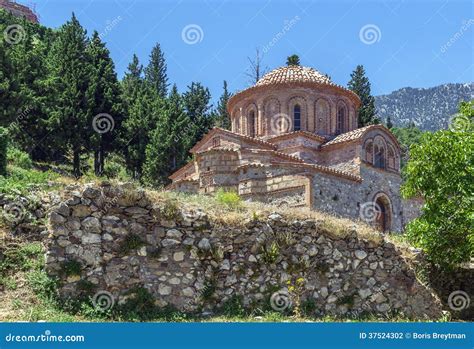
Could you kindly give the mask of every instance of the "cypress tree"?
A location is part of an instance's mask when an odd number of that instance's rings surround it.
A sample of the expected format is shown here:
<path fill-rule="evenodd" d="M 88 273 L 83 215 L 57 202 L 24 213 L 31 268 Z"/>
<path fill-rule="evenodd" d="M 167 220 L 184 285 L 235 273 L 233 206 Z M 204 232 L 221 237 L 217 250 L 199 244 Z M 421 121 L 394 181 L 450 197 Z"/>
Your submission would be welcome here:
<path fill-rule="evenodd" d="M 287 58 L 287 63 L 286 61 L 287 66 L 299 66 L 300 64 L 300 59 L 298 55 L 294 54 L 288 57 Z"/>
<path fill-rule="evenodd" d="M 386 125 L 388 129 L 392 129 L 393 128 L 393 124 L 391 120 L 391 118 L 389 115 L 387 118 L 387 123 Z"/>
<path fill-rule="evenodd" d="M 232 95 L 228 92 L 227 82 L 224 79 L 223 86 L 223 92 L 221 96 L 217 105 L 216 111 L 215 122 L 215 126 L 220 127 L 226 129 L 230 129 L 231 124 L 230 123 L 230 116 L 227 110 L 227 104 L 229 100 Z"/>
<path fill-rule="evenodd" d="M 150 60 L 148 65 L 145 69 L 145 81 L 151 85 L 156 91 L 161 98 L 165 98 L 167 94 L 168 84 L 167 70 L 167 66 L 165 61 L 164 54 L 161 49 L 160 44 L 156 44 L 152 51 L 150 55 Z"/>
<path fill-rule="evenodd" d="M 166 185 L 169 181 L 168 176 L 178 168 L 184 165 L 187 156 L 188 140 L 183 132 L 189 124 L 189 119 L 184 110 L 182 98 L 178 92 L 176 85 L 174 85 L 169 97 L 166 101 L 163 112 L 160 116 L 156 128 L 151 132 L 150 141 L 146 148 L 146 161 L 144 167 L 144 174 L 147 183 L 157 186 Z"/>
<path fill-rule="evenodd" d="M 120 93 L 120 88 L 115 71 L 114 63 L 110 57 L 109 51 L 101 40 L 98 33 L 94 31 L 92 38 L 88 46 L 87 51 L 90 61 L 90 82 L 88 92 L 88 98 L 90 102 L 89 109 L 90 107 L 89 116 L 94 117 L 99 114 L 109 114 L 112 118 L 107 121 L 106 128 L 101 130 L 101 132 L 94 132 L 92 137 L 94 150 L 94 170 L 96 175 L 99 176 L 103 175 L 106 152 L 110 151 L 113 149 L 116 132 L 114 130 L 119 129 L 121 120 Z M 90 119 L 91 123 L 99 123 L 100 119 Z"/>
<path fill-rule="evenodd" d="M 189 138 L 189 144 L 193 145 L 202 138 L 205 133 L 212 127 L 213 118 L 210 114 L 210 102 L 211 96 L 208 88 L 203 87 L 200 83 L 192 82 L 187 91 L 183 95 L 183 101 L 186 113 L 190 121 L 190 125 L 187 129 L 187 133 Z"/>
<path fill-rule="evenodd" d="M 56 137 L 72 151 L 73 157 L 73 172 L 76 177 L 81 177 L 81 161 L 80 157 L 90 142 L 92 133 L 89 111 L 90 109 L 87 91 L 89 86 L 90 68 L 89 58 L 86 50 L 88 43 L 85 31 L 73 13 L 71 20 L 61 27 L 52 48 L 49 60 L 52 68 L 51 76 L 55 97 L 55 102 L 52 113 L 53 119 L 57 127 Z"/>
<path fill-rule="evenodd" d="M 371 93 L 371 85 L 368 78 L 366 77 L 364 68 L 362 65 L 358 65 L 355 70 L 351 74 L 351 79 L 348 84 L 348 88 L 352 91 L 358 95 L 361 101 L 361 105 L 358 111 L 358 126 L 361 127 L 372 124 L 378 123 L 380 121 L 375 118 L 375 100 Z"/>

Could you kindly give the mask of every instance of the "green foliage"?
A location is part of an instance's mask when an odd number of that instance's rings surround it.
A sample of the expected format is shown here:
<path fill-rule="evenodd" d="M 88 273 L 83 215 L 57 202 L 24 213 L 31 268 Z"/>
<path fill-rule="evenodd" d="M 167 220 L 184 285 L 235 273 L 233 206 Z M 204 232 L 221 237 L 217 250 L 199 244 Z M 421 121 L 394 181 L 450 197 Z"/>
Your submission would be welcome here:
<path fill-rule="evenodd" d="M 474 136 L 471 129 L 467 127 L 460 130 L 453 131 L 449 130 L 423 134 L 419 144 L 412 146 L 410 160 L 407 165 L 406 170 L 407 179 L 402 189 L 402 194 L 407 198 L 419 196 L 425 200 L 422 215 L 410 223 L 407 228 L 408 237 L 417 246 L 423 248 L 432 262 L 442 267 L 452 267 L 460 263 L 469 261 L 474 255 Z M 461 108 L 462 113 L 472 123 L 473 110 L 472 105 L 468 108 Z"/>
<path fill-rule="evenodd" d="M 231 209 L 235 209 L 241 206 L 242 202 L 240 197 L 237 192 L 233 191 L 227 191 L 221 188 L 219 189 L 218 189 L 215 195 L 217 202 L 224 205 L 229 208 Z"/>
<path fill-rule="evenodd" d="M 244 308 L 243 301 L 243 297 L 239 295 L 233 295 L 233 296 L 224 302 L 222 308 L 220 309 L 222 313 L 224 316 L 233 317 L 244 317 L 247 313 L 246 309 Z"/>
<path fill-rule="evenodd" d="M 223 85 L 223 92 L 218 102 L 216 110 L 214 125 L 215 126 L 230 130 L 231 127 L 230 116 L 227 110 L 227 106 L 228 102 L 232 95 L 228 90 L 227 81 L 224 80 Z"/>
<path fill-rule="evenodd" d="M 402 174 L 409 157 L 410 147 L 414 144 L 418 144 L 424 132 L 422 131 L 413 124 L 406 127 L 392 127 L 390 131 L 394 134 L 401 146 L 401 164 Z"/>
<path fill-rule="evenodd" d="M 147 244 L 137 235 L 133 233 L 128 233 L 122 241 L 119 246 L 119 251 L 121 255 L 126 255 L 130 252 L 139 248 Z"/>
<path fill-rule="evenodd" d="M 67 276 L 77 275 L 81 275 L 82 266 L 81 263 L 75 260 L 67 260 L 69 261 L 64 261 L 61 265 L 61 269 L 63 273 Z"/>
<path fill-rule="evenodd" d="M 7 153 L 8 163 L 13 166 L 28 170 L 33 168 L 33 162 L 31 159 L 29 154 L 17 148 L 13 147 L 9 147 Z"/>
<path fill-rule="evenodd" d="M 41 244 L 37 243 L 22 244 L 14 242 L 11 242 L 2 249 L 0 246 L 0 251 L 3 256 L 0 260 L 0 276 L 6 276 L 17 270 L 27 271 L 32 269 L 37 271 L 41 267 L 43 260 L 42 261 L 43 248 Z"/>
<path fill-rule="evenodd" d="M 287 58 L 287 63 L 286 61 L 287 66 L 299 66 L 300 64 L 300 59 L 298 55 L 294 54 L 288 57 Z"/>
<path fill-rule="evenodd" d="M 209 278 L 205 280 L 204 286 L 200 293 L 202 301 L 207 302 L 211 300 L 215 294 L 217 287 L 217 281 L 213 278 Z"/>
<path fill-rule="evenodd" d="M 161 48 L 160 44 L 157 43 L 153 48 L 150 55 L 150 61 L 148 66 L 144 69 L 145 76 L 145 80 L 156 92 L 160 98 L 165 98 L 167 94 L 168 84 L 167 67 L 163 52 Z"/>
<path fill-rule="evenodd" d="M 8 149 L 9 137 L 7 129 L 0 127 L 0 175 L 2 176 L 6 176 L 7 172 L 7 155 Z"/>
<path fill-rule="evenodd" d="M 124 162 L 121 158 L 116 155 L 108 156 L 107 162 L 105 162 L 103 175 L 110 179 L 117 179 L 121 181 L 129 181 L 130 179 L 127 173 L 126 166 Z"/>
<path fill-rule="evenodd" d="M 276 262 L 276 261 L 280 255 L 280 248 L 278 244 L 274 241 L 270 243 L 262 245 L 261 250 L 263 261 L 268 264 L 272 264 Z"/>
<path fill-rule="evenodd" d="M 58 280 L 50 277 L 47 274 L 44 270 L 35 270 L 27 274 L 27 280 L 29 285 L 39 298 L 43 300 L 55 300 L 58 294 L 57 291 L 58 284 Z"/>
<path fill-rule="evenodd" d="M 0 176 L 0 192 L 3 193 L 27 194 L 34 190 L 48 188 L 51 181 L 53 181 L 59 176 L 51 171 L 44 172 L 37 170 L 29 170 L 18 167 L 11 167 L 9 170 L 8 177 L 4 177 Z"/>
<path fill-rule="evenodd" d="M 364 67 L 359 64 L 351 74 L 351 78 L 348 84 L 348 88 L 352 91 L 358 95 L 361 100 L 361 104 L 358 111 L 358 126 L 361 127 L 372 124 L 377 124 L 378 122 L 375 116 L 376 109 L 375 108 L 375 100 L 371 93 L 371 85 L 369 80 L 366 75 Z"/>

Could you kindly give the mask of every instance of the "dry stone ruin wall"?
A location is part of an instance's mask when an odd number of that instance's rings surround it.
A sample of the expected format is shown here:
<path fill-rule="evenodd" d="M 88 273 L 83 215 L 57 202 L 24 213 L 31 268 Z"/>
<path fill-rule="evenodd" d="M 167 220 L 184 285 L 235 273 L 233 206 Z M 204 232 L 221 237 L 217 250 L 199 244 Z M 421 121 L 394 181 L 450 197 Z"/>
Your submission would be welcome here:
<path fill-rule="evenodd" d="M 118 186 L 105 185 L 77 189 L 68 194 L 70 198 L 54 208 L 50 216 L 50 235 L 46 260 L 48 274 L 60 277 L 62 297 L 76 296 L 84 283 L 113 294 L 116 301 L 125 303 L 127 291 L 135 287 L 143 287 L 153 295 L 156 304 L 163 307 L 169 305 L 187 312 L 191 312 L 215 309 L 234 297 L 239 297 L 245 306 L 268 308 L 276 297 L 297 297 L 303 302 L 312 302 L 315 315 L 343 315 L 369 313 L 402 313 L 413 318 L 438 318 L 441 313 L 440 303 L 432 293 L 417 281 L 413 271 L 393 244 L 386 242 L 375 242 L 359 239 L 356 230 L 343 237 L 334 237 L 322 220 L 294 220 L 275 214 L 263 217 L 251 217 L 240 226 L 218 226 L 208 219 L 206 213 L 199 210 L 188 211 L 171 201 L 151 199 L 146 193 L 126 185 Z M 298 280 L 297 294 L 288 293 L 288 287 L 295 284 Z M 79 267 L 71 274 L 71 265 Z"/>

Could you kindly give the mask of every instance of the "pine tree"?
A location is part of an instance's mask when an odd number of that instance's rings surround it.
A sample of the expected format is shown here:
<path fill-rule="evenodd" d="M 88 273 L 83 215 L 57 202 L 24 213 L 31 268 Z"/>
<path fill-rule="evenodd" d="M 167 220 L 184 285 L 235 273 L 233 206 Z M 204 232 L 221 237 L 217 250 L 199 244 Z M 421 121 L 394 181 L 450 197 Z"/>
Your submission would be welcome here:
<path fill-rule="evenodd" d="M 116 133 L 115 130 L 120 128 L 121 119 L 120 92 L 120 88 L 115 71 L 114 63 L 110 57 L 109 51 L 101 40 L 98 33 L 95 31 L 87 49 L 90 60 L 90 82 L 88 92 L 88 98 L 91 102 L 89 106 L 90 110 L 88 115 L 94 117 L 100 114 L 107 114 L 111 116 L 105 129 L 96 128 L 103 132 L 95 132 L 92 137 L 94 150 L 94 170 L 96 175 L 99 176 L 103 175 L 106 152 L 113 150 Z M 89 121 L 94 124 L 94 118 Z M 96 123 L 101 122 L 98 118 Z"/>
<path fill-rule="evenodd" d="M 183 100 L 186 113 L 188 116 L 191 123 L 188 128 L 189 142 L 192 146 L 201 139 L 205 133 L 207 133 L 212 126 L 213 119 L 209 112 L 211 107 L 209 105 L 211 97 L 209 90 L 201 85 L 200 83 L 193 82 L 188 88 L 188 89 L 183 95 Z"/>
<path fill-rule="evenodd" d="M 158 94 L 161 98 L 165 98 L 167 94 L 168 84 L 167 70 L 167 66 L 165 61 L 164 54 L 161 49 L 160 44 L 156 44 L 152 51 L 150 55 L 150 61 L 148 65 L 145 69 L 145 80 L 153 86 L 156 90 Z"/>
<path fill-rule="evenodd" d="M 358 126 L 361 127 L 379 122 L 375 117 L 375 100 L 371 93 L 371 85 L 368 78 L 366 77 L 364 68 L 362 65 L 358 65 L 355 70 L 351 74 L 351 79 L 348 84 L 348 88 L 352 91 L 358 95 L 361 101 L 361 105 L 358 111 Z"/>
<path fill-rule="evenodd" d="M 217 105 L 214 125 L 226 129 L 230 129 L 231 125 L 230 120 L 230 116 L 227 110 L 227 104 L 229 100 L 232 95 L 228 92 L 227 83 L 224 79 L 223 86 L 223 92 L 221 96 Z"/>
<path fill-rule="evenodd" d="M 387 123 L 386 125 L 388 129 L 392 129 L 393 128 L 393 124 L 391 120 L 391 118 L 389 115 L 387 118 Z"/>
<path fill-rule="evenodd" d="M 51 82 L 55 97 L 55 103 L 52 109 L 52 116 L 57 128 L 56 137 L 61 141 L 73 152 L 73 172 L 76 177 L 81 177 L 81 170 L 80 157 L 91 140 L 92 132 L 92 126 L 90 122 L 89 107 L 90 103 L 87 93 L 90 74 L 89 70 L 90 66 L 89 59 L 86 50 L 88 43 L 85 31 L 73 13 L 71 20 L 62 26 L 53 45 L 49 59 L 51 66 Z"/>
<path fill-rule="evenodd" d="M 287 66 L 299 66 L 300 64 L 300 59 L 298 55 L 294 54 L 288 57 L 287 58 L 287 63 L 286 61 Z"/>
<path fill-rule="evenodd" d="M 189 119 L 184 110 L 182 99 L 178 92 L 176 85 L 174 85 L 169 97 L 166 101 L 163 112 L 160 116 L 156 127 L 152 132 L 150 136 L 150 141 L 146 148 L 146 161 L 144 165 L 144 176 L 147 183 L 157 186 L 165 185 L 169 183 L 168 176 L 173 172 L 184 164 L 187 156 L 188 140 L 183 132 L 189 124 Z"/>

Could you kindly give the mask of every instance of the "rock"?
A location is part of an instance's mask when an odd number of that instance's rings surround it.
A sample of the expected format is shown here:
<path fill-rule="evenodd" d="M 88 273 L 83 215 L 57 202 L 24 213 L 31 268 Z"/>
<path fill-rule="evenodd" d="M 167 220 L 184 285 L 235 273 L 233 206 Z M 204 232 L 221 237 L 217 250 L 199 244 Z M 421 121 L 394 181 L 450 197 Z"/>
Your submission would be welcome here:
<path fill-rule="evenodd" d="M 198 244 L 198 248 L 204 251 L 209 251 L 211 249 L 211 245 L 209 240 L 207 238 L 202 238 Z"/>
<path fill-rule="evenodd" d="M 71 212 L 71 211 L 68 205 L 64 203 L 63 203 L 59 205 L 59 206 L 56 210 L 56 212 L 65 217 L 69 217 Z"/>
<path fill-rule="evenodd" d="M 184 260 L 184 252 L 176 252 L 173 254 L 173 258 L 175 262 L 176 261 L 179 262 Z"/>
<path fill-rule="evenodd" d="M 387 301 L 387 298 L 380 292 L 379 292 L 375 294 L 370 298 L 374 301 L 378 304 L 379 304 L 383 303 Z"/>
<path fill-rule="evenodd" d="M 322 297 L 325 298 L 328 296 L 328 291 L 327 287 L 322 287 L 319 292 Z"/>
<path fill-rule="evenodd" d="M 333 253 L 333 255 L 332 255 L 335 260 L 339 260 L 342 256 L 342 253 L 337 249 L 335 249 Z"/>
<path fill-rule="evenodd" d="M 227 276 L 225 283 L 225 286 L 229 286 L 235 284 L 237 281 L 237 276 L 234 274 Z"/>
<path fill-rule="evenodd" d="M 101 224 L 99 220 L 95 217 L 86 217 L 81 223 L 82 228 L 83 226 L 84 231 L 94 233 L 100 233 L 101 231 Z"/>
<path fill-rule="evenodd" d="M 113 241 L 113 239 L 112 235 L 111 235 L 107 233 L 106 233 L 102 235 L 102 239 L 106 241 Z"/>
<path fill-rule="evenodd" d="M 173 277 L 175 278 L 172 278 L 169 280 L 168 281 L 170 284 L 177 285 L 181 283 L 181 280 L 177 277 Z"/>
<path fill-rule="evenodd" d="M 226 259 L 222 261 L 220 268 L 222 270 L 230 270 L 230 264 L 229 260 Z"/>
<path fill-rule="evenodd" d="M 146 246 L 142 246 L 137 252 L 138 255 L 141 256 L 147 256 Z"/>
<path fill-rule="evenodd" d="M 369 289 L 360 289 L 358 292 L 359 296 L 363 299 L 365 299 L 371 295 L 372 293 L 373 292 Z"/>
<path fill-rule="evenodd" d="M 329 303 L 333 303 L 337 301 L 338 297 L 334 295 L 330 295 L 327 299 L 328 304 Z"/>
<path fill-rule="evenodd" d="M 89 216 L 91 213 L 92 212 L 90 207 L 87 205 L 77 205 L 72 208 L 72 211 L 73 209 L 72 216 L 73 216 L 81 218 Z"/>
<path fill-rule="evenodd" d="M 378 263 L 379 262 L 374 262 L 369 264 L 369 268 L 373 270 L 377 269 Z"/>
<path fill-rule="evenodd" d="M 162 284 L 160 284 L 158 288 L 158 293 L 161 295 L 169 295 L 171 294 L 172 288 L 169 286 Z"/>
<path fill-rule="evenodd" d="M 100 190 L 97 189 L 92 187 L 87 187 L 83 192 L 83 196 L 90 199 L 94 199 L 100 196 L 101 194 Z"/>
<path fill-rule="evenodd" d="M 253 263 L 257 262 L 257 260 L 255 256 L 254 255 L 250 255 L 248 259 L 248 261 Z"/>
<path fill-rule="evenodd" d="M 278 221 L 282 219 L 282 216 L 279 214 L 277 213 L 273 213 L 268 216 L 268 218 L 269 220 Z"/>
<path fill-rule="evenodd" d="M 316 246 L 313 246 L 307 251 L 309 256 L 312 257 L 317 255 L 318 254 L 318 250 Z"/>
<path fill-rule="evenodd" d="M 390 310 L 390 305 L 388 303 L 384 303 L 382 304 L 376 306 L 378 307 L 376 307 L 379 312 L 386 312 Z"/>
<path fill-rule="evenodd" d="M 360 259 L 361 260 L 367 257 L 367 253 L 365 251 L 361 250 L 356 250 L 355 253 L 356 258 Z"/>
<path fill-rule="evenodd" d="M 302 239 L 302 241 L 309 244 L 309 242 L 310 244 L 312 240 L 310 236 L 304 236 Z"/>
<path fill-rule="evenodd" d="M 355 259 L 354 261 L 353 259 L 352 266 L 352 267 L 354 270 L 357 269 L 358 266 L 360 265 L 361 261 L 357 259 Z"/>
<path fill-rule="evenodd" d="M 372 277 L 370 278 L 369 279 L 366 284 L 370 287 L 372 287 L 376 284 L 376 280 Z"/>
<path fill-rule="evenodd" d="M 82 278 L 81 277 L 80 275 L 71 275 L 67 277 L 67 282 L 69 283 L 73 283 L 78 281 Z"/>
<path fill-rule="evenodd" d="M 179 230 L 175 229 L 171 229 L 167 231 L 166 234 L 167 237 L 172 239 L 181 240 L 181 239 L 183 235 Z"/>
<path fill-rule="evenodd" d="M 53 224 L 61 224 L 65 222 L 66 222 L 66 218 L 65 218 L 56 212 L 52 212 L 50 216 L 50 222 Z"/>
<path fill-rule="evenodd" d="M 83 244 L 89 244 L 100 243 L 101 239 L 101 237 L 99 234 L 89 233 L 83 233 L 81 239 Z"/>
<path fill-rule="evenodd" d="M 187 287 L 182 290 L 183 295 L 187 297 L 193 297 L 195 293 L 195 292 L 192 287 Z"/>
<path fill-rule="evenodd" d="M 180 244 L 180 241 L 179 241 L 172 239 L 164 239 L 161 241 L 161 245 L 164 247 L 174 246 L 175 245 Z"/>
<path fill-rule="evenodd" d="M 149 211 L 148 210 L 137 206 L 132 206 L 134 207 L 129 207 L 125 209 L 125 212 L 132 215 L 145 215 L 149 213 Z"/>

